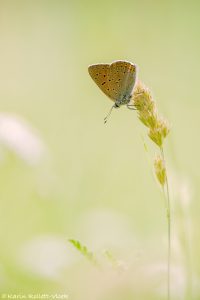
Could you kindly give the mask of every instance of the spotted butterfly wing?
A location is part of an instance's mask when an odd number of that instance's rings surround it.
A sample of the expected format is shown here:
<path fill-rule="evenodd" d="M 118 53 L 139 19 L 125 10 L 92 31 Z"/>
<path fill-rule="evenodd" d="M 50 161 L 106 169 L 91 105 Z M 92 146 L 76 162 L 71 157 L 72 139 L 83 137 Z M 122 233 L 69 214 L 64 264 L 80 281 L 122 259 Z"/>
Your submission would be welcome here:
<path fill-rule="evenodd" d="M 111 100 L 115 101 L 115 98 L 114 98 L 109 85 L 109 81 L 108 77 L 109 75 L 109 71 L 110 65 L 108 64 L 95 64 L 97 65 L 93 65 L 89 66 L 88 70 L 91 77 L 98 86 Z"/>
<path fill-rule="evenodd" d="M 126 61 L 116 61 L 110 64 L 98 64 L 89 66 L 88 70 L 90 75 L 95 82 L 99 87 L 112 101 L 116 102 L 119 106 L 123 104 L 127 104 L 132 94 L 136 79 L 136 65 Z"/>
<path fill-rule="evenodd" d="M 123 99 L 127 99 L 124 101 L 129 101 L 130 98 L 132 94 L 136 79 L 136 65 L 133 64 L 125 61 L 116 61 L 111 64 L 109 70 L 108 82 L 110 83 L 111 91 L 112 95 L 115 100 L 120 102 Z"/>

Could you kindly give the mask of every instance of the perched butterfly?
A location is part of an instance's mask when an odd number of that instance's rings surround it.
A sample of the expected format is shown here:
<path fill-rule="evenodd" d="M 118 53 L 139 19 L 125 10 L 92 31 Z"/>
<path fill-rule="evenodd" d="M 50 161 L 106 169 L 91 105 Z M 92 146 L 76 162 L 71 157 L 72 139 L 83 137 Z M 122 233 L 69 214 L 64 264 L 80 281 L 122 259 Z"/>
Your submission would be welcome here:
<path fill-rule="evenodd" d="M 136 65 L 131 63 L 127 61 L 116 61 L 110 64 L 97 64 L 89 66 L 88 69 L 90 75 L 94 81 L 99 87 L 111 100 L 115 102 L 105 119 L 105 124 L 113 108 L 118 108 L 122 105 L 126 105 L 130 109 L 134 109 L 130 102 L 135 84 L 136 80 Z"/>

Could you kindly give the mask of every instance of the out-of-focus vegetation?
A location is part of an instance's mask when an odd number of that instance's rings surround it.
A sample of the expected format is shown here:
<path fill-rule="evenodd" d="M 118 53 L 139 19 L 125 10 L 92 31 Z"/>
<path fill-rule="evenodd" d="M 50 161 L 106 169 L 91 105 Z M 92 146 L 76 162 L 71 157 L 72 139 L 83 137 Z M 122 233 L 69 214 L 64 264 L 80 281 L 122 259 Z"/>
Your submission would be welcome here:
<path fill-rule="evenodd" d="M 154 153 L 154 148 L 146 137 L 146 131 L 138 120 L 135 112 L 122 108 L 113 112 L 108 124 L 104 125 L 103 120 L 112 103 L 93 83 L 87 72 L 88 64 L 103 62 L 108 63 L 120 59 L 130 60 L 139 66 L 139 77 L 152 91 L 160 111 L 171 122 L 172 128 L 165 146 L 169 170 L 170 192 L 173 203 L 172 216 L 172 299 L 200 299 L 199 218 L 200 200 L 199 170 L 200 160 L 199 122 L 200 16 L 200 5 L 198 1 L 105 1 L 78 1 L 0 1 L 0 166 L 0 233 L 1 237 L 0 264 L 0 293 L 19 294 L 68 294 L 68 299 L 81 300 L 91 299 L 100 300 L 166 299 L 167 226 L 163 198 L 152 172 L 151 157 Z M 101 259 L 101 268 L 95 268 L 68 242 L 69 238 L 79 240 Z M 102 253 L 112 253 L 111 257 L 120 262 L 123 268 L 116 268 Z M 148 151 L 143 148 L 146 143 Z"/>

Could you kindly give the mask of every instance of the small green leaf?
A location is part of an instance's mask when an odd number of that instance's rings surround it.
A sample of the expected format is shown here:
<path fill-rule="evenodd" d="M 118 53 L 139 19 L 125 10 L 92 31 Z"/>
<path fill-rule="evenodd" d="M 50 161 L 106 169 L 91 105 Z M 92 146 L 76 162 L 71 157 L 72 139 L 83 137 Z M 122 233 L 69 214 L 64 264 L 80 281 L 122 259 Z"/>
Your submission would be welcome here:
<path fill-rule="evenodd" d="M 86 246 L 81 244 L 78 240 L 71 239 L 67 240 L 78 250 L 81 254 L 91 262 L 95 264 L 96 265 L 98 264 L 96 259 L 93 253 L 91 251 L 90 252 Z"/>

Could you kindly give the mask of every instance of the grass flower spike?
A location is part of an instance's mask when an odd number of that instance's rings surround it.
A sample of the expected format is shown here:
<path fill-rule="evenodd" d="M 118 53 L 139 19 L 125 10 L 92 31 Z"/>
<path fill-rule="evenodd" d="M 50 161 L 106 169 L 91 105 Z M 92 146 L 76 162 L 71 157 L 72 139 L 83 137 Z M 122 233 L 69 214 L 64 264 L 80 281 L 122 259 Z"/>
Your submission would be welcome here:
<path fill-rule="evenodd" d="M 168 134 L 169 132 L 169 126 L 166 121 L 161 119 L 157 119 L 154 127 L 150 127 L 148 134 L 148 135 L 152 141 L 158 145 L 160 147 L 164 146 L 163 145 L 164 140 Z"/>
<path fill-rule="evenodd" d="M 165 165 L 163 159 L 159 154 L 155 159 L 154 162 L 154 167 L 156 176 L 158 180 L 162 187 L 164 187 L 164 186 L 166 182 L 166 170 Z"/>
<path fill-rule="evenodd" d="M 140 82 L 139 82 L 136 87 L 133 96 L 133 103 L 136 108 L 138 112 L 138 116 L 140 120 L 145 126 L 149 128 L 148 136 L 152 139 L 152 141 L 158 145 L 160 147 L 164 146 L 163 145 L 164 140 L 167 136 L 170 130 L 169 126 L 167 121 L 160 117 L 157 110 L 156 105 L 148 88 L 147 88 Z"/>
<path fill-rule="evenodd" d="M 165 139 L 170 132 L 170 128 L 168 122 L 160 116 L 157 109 L 156 104 L 148 88 L 142 83 L 138 82 L 135 88 L 134 93 L 132 99 L 133 105 L 136 109 L 138 113 L 138 117 L 141 122 L 148 128 L 148 135 L 151 140 L 158 146 L 160 150 L 160 154 L 156 158 L 154 162 L 154 170 L 159 183 L 162 187 L 164 194 L 166 205 L 166 210 L 168 229 L 168 242 L 167 277 L 167 290 L 168 300 L 170 300 L 170 280 L 171 258 L 171 221 L 170 202 L 168 182 L 167 174 L 164 155 L 163 144 Z"/>

